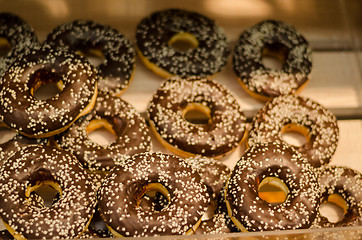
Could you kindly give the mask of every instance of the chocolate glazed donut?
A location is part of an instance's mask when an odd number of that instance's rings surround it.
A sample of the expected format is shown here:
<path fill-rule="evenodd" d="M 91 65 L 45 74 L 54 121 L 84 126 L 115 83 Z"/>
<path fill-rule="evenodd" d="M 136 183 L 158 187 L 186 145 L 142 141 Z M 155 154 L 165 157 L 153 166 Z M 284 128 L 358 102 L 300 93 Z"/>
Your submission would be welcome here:
<path fill-rule="evenodd" d="M 47 36 L 46 43 L 54 47 L 59 47 L 87 54 L 94 50 L 97 55 L 97 51 L 104 56 L 103 62 L 97 67 L 99 75 L 99 80 L 98 85 L 99 91 L 112 94 L 119 96 L 124 92 L 129 85 L 133 76 L 135 65 L 135 51 L 130 41 L 122 34 L 112 27 L 91 21 L 79 20 L 75 20 L 75 21 L 64 24 L 57 27 Z"/>
<path fill-rule="evenodd" d="M 96 194 L 93 189 L 92 183 L 87 174 L 74 156 L 62 150 L 45 146 L 29 146 L 22 149 L 9 158 L 0 168 L 1 173 L 0 178 L 0 215 L 10 233 L 17 239 L 35 239 L 44 238 L 48 239 L 59 238 L 74 238 L 80 236 L 87 227 L 93 214 L 96 201 Z M 42 185 L 48 185 L 57 190 L 60 194 L 59 199 L 52 206 L 47 208 L 39 204 L 31 204 L 30 196 L 32 192 Z"/>
<path fill-rule="evenodd" d="M 130 104 L 120 98 L 100 93 L 97 98 L 96 104 L 91 112 L 74 123 L 67 131 L 56 137 L 56 141 L 59 147 L 70 151 L 76 156 L 86 169 L 93 171 L 109 171 L 122 157 L 129 156 L 151 150 L 151 138 L 145 121 L 142 117 Z M 101 145 L 91 140 L 88 135 L 91 132 L 102 127 L 104 127 L 114 134 L 115 140 L 106 145 Z"/>
<path fill-rule="evenodd" d="M 271 143 L 257 144 L 248 149 L 237 163 L 226 185 L 225 194 L 225 198 L 229 214 L 236 226 L 241 230 L 253 231 L 278 230 L 291 230 L 309 227 L 315 218 L 319 204 L 319 200 L 320 192 L 317 177 L 313 167 L 306 161 L 302 155 L 293 148 L 283 143 L 275 142 Z M 282 180 L 287 195 L 285 201 L 281 203 L 273 204 L 266 201 L 259 197 L 259 188 L 262 181 L 269 178 L 276 178 Z"/>
<path fill-rule="evenodd" d="M 247 142 L 249 146 L 262 142 L 277 141 L 282 141 L 282 133 L 290 131 L 298 132 L 304 135 L 306 139 L 306 143 L 300 146 L 293 146 L 303 154 L 312 166 L 317 167 L 329 163 L 337 147 L 339 135 L 339 130 L 336 117 L 327 109 L 318 103 L 308 98 L 291 94 L 279 96 L 264 105 L 257 113 L 253 119 L 252 125 Z"/>
<path fill-rule="evenodd" d="M 362 225 L 362 174 L 355 170 L 346 167 L 329 165 L 325 165 L 318 169 L 319 180 L 321 191 L 320 204 L 327 202 L 334 203 L 342 208 L 344 212 L 344 216 L 340 221 L 334 222 L 330 222 L 327 217 L 324 216 L 319 212 L 312 226 L 319 228 L 356 226 Z"/>
<path fill-rule="evenodd" d="M 301 89 L 308 81 L 312 65 L 311 54 L 312 52 L 306 39 L 292 26 L 281 21 L 271 20 L 266 20 L 251 27 L 241 34 L 236 44 L 233 54 L 233 67 L 241 85 L 250 95 L 260 100 L 265 101 L 270 100 L 274 97 L 284 94 L 294 93 Z M 262 61 L 263 57 L 270 55 L 281 59 L 283 64 L 281 69 L 271 69 L 265 66 Z"/>
<path fill-rule="evenodd" d="M 189 156 L 201 155 L 209 157 L 220 157 L 229 153 L 237 147 L 243 139 L 245 131 L 245 123 L 246 119 L 241 108 L 233 95 L 223 86 L 211 80 L 194 77 L 183 79 L 177 77 L 165 80 L 153 97 L 148 108 L 148 114 L 152 129 L 156 134 L 161 143 L 180 156 Z M 205 113 L 209 118 L 207 122 L 201 124 L 189 122 L 184 115 L 191 109 L 195 109 Z"/>
<path fill-rule="evenodd" d="M 24 20 L 18 16 L 11 13 L 3 12 L 5 13 L 0 13 L 0 40 L 3 38 L 6 42 L 3 43 L 9 50 L 5 56 L 0 56 L 0 77 L 10 65 L 19 55 L 24 53 L 30 49 L 39 46 L 39 43 L 36 35 L 32 27 Z"/>
<path fill-rule="evenodd" d="M 112 232 L 114 236 L 119 237 L 167 235 L 178 235 L 191 234 L 198 226 L 210 200 L 206 187 L 201 181 L 199 174 L 190 167 L 187 162 L 176 156 L 165 154 L 159 152 L 155 153 L 148 152 L 135 155 L 113 168 L 107 176 L 98 192 L 99 207 L 100 215 Z M 161 193 L 168 201 L 168 205 L 159 211 L 154 211 L 142 208 L 140 204 L 142 197 L 150 191 L 155 191 Z"/>
<path fill-rule="evenodd" d="M 152 13 L 152 14 L 144 19 L 137 25 L 136 37 L 138 52 L 142 61 L 153 71 L 166 78 L 176 76 L 185 77 L 194 76 L 207 77 L 219 72 L 226 65 L 228 56 L 230 51 L 226 37 L 222 30 L 216 25 L 214 21 L 198 13 L 177 9 L 168 9 Z M 176 48 L 172 47 L 172 42 L 179 40 L 190 42 L 193 48 L 183 51 Z"/>
<path fill-rule="evenodd" d="M 96 99 L 97 93 L 97 73 L 95 68 L 84 58 L 64 51 L 54 50 L 47 46 L 43 46 L 42 48 L 36 49 L 16 60 L 4 74 L 0 81 L 0 121 L 3 121 L 7 126 L 16 130 L 27 137 L 42 138 L 48 137 L 59 133 L 65 130 L 76 120 L 87 113 L 92 109 Z M 34 96 L 34 92 L 41 86 L 50 82 L 56 83 L 61 92 L 49 99 L 41 100 Z"/>

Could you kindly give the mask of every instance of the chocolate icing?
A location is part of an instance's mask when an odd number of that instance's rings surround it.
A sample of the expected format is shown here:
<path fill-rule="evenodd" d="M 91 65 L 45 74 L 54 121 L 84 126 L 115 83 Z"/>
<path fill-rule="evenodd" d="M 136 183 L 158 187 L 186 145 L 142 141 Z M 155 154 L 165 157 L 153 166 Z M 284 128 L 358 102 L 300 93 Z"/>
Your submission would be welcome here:
<path fill-rule="evenodd" d="M 66 131 L 57 138 L 57 143 L 59 147 L 66 149 L 72 152 L 87 169 L 92 170 L 109 171 L 115 164 L 115 162 L 120 161 L 124 156 L 130 156 L 139 153 L 151 150 L 151 140 L 148 128 L 145 121 L 137 111 L 128 103 L 117 97 L 112 97 L 111 95 L 99 94 L 95 105 L 92 111 L 87 115 L 79 119 Z M 116 140 L 105 146 L 98 144 L 89 139 L 88 134 L 86 129 L 90 122 L 96 119 L 103 119 L 111 124 L 116 136 Z"/>
<path fill-rule="evenodd" d="M 136 32 L 136 39 L 137 45 L 142 55 L 152 63 L 170 73 L 170 75 L 177 75 L 182 77 L 193 76 L 199 76 L 203 77 L 212 75 L 220 71 L 226 65 L 228 56 L 230 51 L 226 37 L 222 30 L 216 25 L 214 21 L 198 13 L 177 9 L 168 9 L 152 13 L 138 24 Z M 179 51 L 169 46 L 168 42 L 171 37 L 179 32 L 186 32 L 191 34 L 198 40 L 199 44 L 196 48 L 185 51 Z"/>
<path fill-rule="evenodd" d="M 88 50 L 97 49 L 101 51 L 104 56 L 104 60 L 97 68 L 99 75 L 99 84 L 98 82 L 99 91 L 112 94 L 120 95 L 128 86 L 131 80 L 132 75 L 134 71 L 135 61 L 135 51 L 130 41 L 122 34 L 115 29 L 107 25 L 100 24 L 92 21 L 76 20 L 71 22 L 63 24 L 57 27 L 47 36 L 46 43 L 54 47 L 59 47 L 66 48 L 72 51 L 81 51 L 86 53 Z"/>
<path fill-rule="evenodd" d="M 233 170 L 226 186 L 226 192 L 225 199 L 230 205 L 229 215 L 233 216 L 237 220 L 249 231 L 281 230 L 307 228 L 311 225 L 317 213 L 320 193 L 317 176 L 314 169 L 306 160 L 302 155 L 293 148 L 281 142 L 269 142 L 271 143 L 256 144 L 249 148 L 237 163 Z M 286 200 L 282 203 L 278 204 L 272 204 L 265 201 L 258 196 L 258 187 L 261 181 L 267 177 L 276 177 L 280 179 L 285 183 L 289 190 Z"/>
<path fill-rule="evenodd" d="M 321 193 L 320 203 L 325 203 L 328 199 L 329 195 L 336 194 L 340 195 L 344 200 L 347 204 L 348 208 L 342 220 L 337 222 L 329 222 L 327 218 L 321 215 L 321 213 L 319 212 L 313 224 L 313 228 L 317 227 L 318 228 L 342 227 L 353 226 L 360 226 L 362 223 L 362 174 L 355 170 L 346 167 L 329 165 L 325 165 L 318 169 L 319 181 Z"/>
<path fill-rule="evenodd" d="M 45 238 L 49 239 L 58 238 L 74 238 L 80 235 L 84 231 L 92 216 L 96 202 L 96 194 L 93 190 L 92 183 L 87 174 L 74 156 L 65 151 L 46 146 L 30 146 L 23 148 L 8 159 L 0 168 L 1 173 L 0 178 L 0 215 L 3 221 L 7 223 L 11 228 L 28 239 L 32 239 Z M 59 200 L 54 203 L 51 207 L 45 208 L 40 204 L 32 204 L 27 199 L 25 193 L 27 188 L 45 181 L 52 181 L 58 184 L 61 188 L 61 194 Z"/>
<path fill-rule="evenodd" d="M 284 126 L 288 124 L 294 124 L 307 128 L 309 133 L 308 141 L 303 145 L 294 147 L 305 156 L 309 163 L 316 167 L 329 163 L 337 147 L 339 135 L 339 130 L 336 117 L 327 109 L 322 106 L 318 103 L 306 97 L 292 95 L 283 95 L 275 98 L 264 105 L 257 113 L 254 117 L 247 142 L 249 146 L 262 142 L 276 141 L 282 141 L 281 136 L 281 131 Z"/>
<path fill-rule="evenodd" d="M 297 30 L 294 26 L 288 24 L 281 21 L 271 20 L 265 20 L 251 27 L 243 32 L 240 36 L 235 46 L 233 54 L 233 65 L 234 71 L 240 80 L 250 91 L 267 98 L 271 98 L 279 95 L 293 93 L 308 80 L 312 65 L 311 54 L 311 50 L 307 41 Z M 267 46 L 273 46 L 285 54 L 286 58 L 281 70 L 274 69 L 270 69 L 264 66 L 262 62 L 263 56 L 262 51 Z"/>
<path fill-rule="evenodd" d="M 210 157 L 219 156 L 226 154 L 237 147 L 244 136 L 246 119 L 241 108 L 232 94 L 224 87 L 211 80 L 191 77 L 187 79 L 173 78 L 166 80 L 156 92 L 148 107 L 148 112 L 149 118 L 160 136 L 168 143 L 176 148 L 195 155 L 197 154 Z M 195 124 L 188 121 L 183 117 L 183 110 L 189 103 L 198 103 L 206 106 L 211 110 L 210 115 L 210 122 L 206 124 Z"/>
<path fill-rule="evenodd" d="M 0 119 L 8 126 L 29 137 L 46 137 L 61 129 L 64 130 L 74 121 L 79 117 L 82 112 L 91 102 L 96 92 L 97 73 L 95 68 L 84 58 L 65 51 L 54 50 L 47 46 L 43 46 L 42 48 L 36 49 L 16 60 L 4 74 L 0 81 Z M 32 89 L 41 82 L 45 83 L 54 80 L 61 80 L 64 85 L 62 92 L 49 99 L 41 100 L 33 96 Z"/>
<path fill-rule="evenodd" d="M 98 197 L 99 203 L 99 210 L 102 218 L 106 223 L 110 227 L 123 236 L 143 236 L 166 235 L 179 235 L 186 234 L 199 220 L 206 210 L 208 204 L 210 199 L 205 185 L 201 183 L 200 175 L 195 171 L 183 160 L 176 156 L 165 154 L 159 152 L 155 153 L 148 152 L 135 155 L 113 168 L 103 183 L 99 191 Z M 150 183 L 159 183 L 167 189 L 170 195 L 169 204 L 160 211 L 143 210 L 137 203 L 141 197 L 140 194 L 144 193 L 144 187 Z"/>
<path fill-rule="evenodd" d="M 9 43 L 11 48 L 7 55 L 0 57 L 0 77 L 10 65 L 18 56 L 35 47 L 39 46 L 39 42 L 32 26 L 23 19 L 16 15 L 11 13 L 4 12 L 0 14 L 0 37 L 5 38 Z"/>

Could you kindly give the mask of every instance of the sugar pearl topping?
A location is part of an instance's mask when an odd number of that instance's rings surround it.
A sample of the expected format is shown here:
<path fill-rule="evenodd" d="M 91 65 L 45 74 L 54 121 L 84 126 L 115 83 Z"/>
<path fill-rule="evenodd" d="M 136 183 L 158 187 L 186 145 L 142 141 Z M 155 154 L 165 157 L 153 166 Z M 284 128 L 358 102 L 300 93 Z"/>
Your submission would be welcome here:
<path fill-rule="evenodd" d="M 33 239 L 74 238 L 80 235 L 85 229 L 92 216 L 96 202 L 96 194 L 93 190 L 92 183 L 87 174 L 83 169 L 76 158 L 65 151 L 45 146 L 30 146 L 22 149 L 8 159 L 0 168 L 1 173 L 0 178 L 0 215 L 3 221 L 6 223 L 17 233 L 28 239 Z M 40 183 L 49 181 L 57 183 L 61 188 L 60 198 L 50 207 L 44 207 L 41 203 L 32 204 L 36 199 L 32 198 L 34 201 L 28 201 L 25 193 L 28 188 Z"/>
<path fill-rule="evenodd" d="M 316 174 L 313 167 L 308 163 L 302 155 L 293 148 L 281 142 L 257 144 L 248 149 L 237 163 L 230 177 L 226 186 L 226 194 L 225 199 L 230 204 L 229 214 L 235 218 L 239 223 L 249 231 L 279 230 L 307 228 L 311 225 L 316 215 L 319 202 L 319 196 L 320 192 Z M 281 179 L 290 190 L 284 202 L 279 204 L 272 204 L 260 198 L 258 194 L 258 187 L 260 182 L 267 177 L 275 177 Z"/>
<path fill-rule="evenodd" d="M 80 160 L 84 167 L 90 170 L 95 170 L 108 171 L 116 164 L 114 163 L 121 160 L 124 155 L 132 155 L 151 150 L 151 140 L 146 122 L 141 116 L 130 104 L 119 98 L 103 94 L 99 94 L 95 105 L 92 111 L 87 115 L 79 119 L 65 132 L 57 140 L 59 147 L 69 150 Z M 116 139 L 106 145 L 100 145 L 89 138 L 87 128 L 93 120 L 104 120 L 112 126 Z"/>
<path fill-rule="evenodd" d="M 147 58 L 150 62 L 167 71 L 172 75 L 177 75 L 182 77 L 191 76 L 199 76 L 203 77 L 212 75 L 220 71 L 222 67 L 226 65 L 228 56 L 230 51 L 225 35 L 221 29 L 210 19 L 197 13 L 178 9 L 169 9 L 156 12 L 145 18 L 138 24 L 136 34 L 137 45 L 143 56 Z M 168 42 L 173 35 L 183 32 L 189 33 L 194 36 L 199 42 L 198 47 L 184 51 L 179 51 L 169 45 Z"/>
<path fill-rule="evenodd" d="M 293 26 L 280 21 L 270 20 L 266 20 L 255 25 L 244 31 L 240 36 L 236 44 L 233 54 L 233 64 L 235 73 L 242 82 L 250 91 L 266 97 L 274 97 L 279 95 L 292 93 L 308 80 L 312 65 L 311 54 L 311 50 L 307 41 Z M 268 45 L 272 45 L 276 46 L 280 45 L 278 50 L 285 51 L 287 56 L 281 70 L 266 68 L 262 62 L 264 48 Z"/>
<path fill-rule="evenodd" d="M 245 117 L 241 108 L 232 94 L 224 87 L 211 80 L 192 77 L 187 79 L 176 78 L 172 78 L 164 82 L 155 94 L 149 105 L 148 110 L 149 118 L 160 136 L 168 143 L 176 148 L 193 154 L 197 154 L 207 156 L 219 156 L 227 153 L 236 148 L 243 138 L 245 130 Z M 197 103 L 210 109 L 210 121 L 206 124 L 195 124 L 186 120 L 183 115 L 183 111 L 187 105 Z"/>
<path fill-rule="evenodd" d="M 39 44 L 37 37 L 33 29 L 26 21 L 22 19 L 18 16 L 11 13 L 4 12 L 0 14 L 0 36 L 6 39 L 10 45 L 11 49 L 6 55 L 7 56 L 0 57 L 0 77 L 15 59 L 21 54 L 34 47 L 38 46 Z"/>
<path fill-rule="evenodd" d="M 313 227 L 324 227 L 322 228 L 335 227 L 358 226 L 362 225 L 362 174 L 355 170 L 346 167 L 329 165 L 321 166 L 318 171 L 319 181 L 321 192 L 321 196 L 320 203 L 327 202 L 330 195 L 337 194 L 346 202 L 347 208 L 343 218 L 337 222 L 330 222 L 327 217 L 324 216 L 319 212 L 313 224 Z"/>
<path fill-rule="evenodd" d="M 118 95 L 127 88 L 131 80 L 134 71 L 135 59 L 135 51 L 130 41 L 122 34 L 112 27 L 91 21 L 80 20 L 76 20 L 71 22 L 63 24 L 57 27 L 47 36 L 46 43 L 55 47 L 62 47 L 74 51 L 82 51 L 85 53 L 90 50 L 98 50 L 104 55 L 104 60 L 97 68 L 99 75 L 99 84 L 98 82 L 99 91 Z"/>
<path fill-rule="evenodd" d="M 308 141 L 303 145 L 297 148 L 308 160 L 313 166 L 318 167 L 329 162 L 337 147 L 339 135 L 339 130 L 336 117 L 330 111 L 311 99 L 305 97 L 293 95 L 284 95 L 275 98 L 263 106 L 255 116 L 252 123 L 252 128 L 249 133 L 248 144 L 251 146 L 257 143 L 277 140 L 281 141 L 282 128 L 288 124 L 295 124 L 304 127 L 308 130 Z"/>
<path fill-rule="evenodd" d="M 176 156 L 165 154 L 159 152 L 155 153 L 148 152 L 135 155 L 125 161 L 120 165 L 113 168 L 100 188 L 98 196 L 99 202 L 99 210 L 102 217 L 106 224 L 123 236 L 181 235 L 187 233 L 199 220 L 206 210 L 209 201 L 209 197 L 205 185 L 201 183 L 200 175 L 191 168 L 187 162 Z M 158 183 L 165 187 L 169 193 L 169 201 L 168 205 L 159 211 L 144 210 L 136 203 L 145 192 L 145 187 L 151 183 Z"/>
<path fill-rule="evenodd" d="M 41 137 L 54 131 L 64 128 L 64 129 L 77 119 L 85 108 L 91 103 L 96 92 L 97 73 L 95 68 L 84 58 L 64 51 L 54 50 L 47 46 L 45 46 L 39 49 L 33 50 L 15 61 L 0 80 L 1 89 L 0 90 L 0 119 L 8 126 L 15 129 L 25 135 L 33 137 Z M 37 84 L 56 80 L 57 78 L 64 86 L 62 92 L 49 99 L 42 100 L 35 97 L 32 92 Z"/>

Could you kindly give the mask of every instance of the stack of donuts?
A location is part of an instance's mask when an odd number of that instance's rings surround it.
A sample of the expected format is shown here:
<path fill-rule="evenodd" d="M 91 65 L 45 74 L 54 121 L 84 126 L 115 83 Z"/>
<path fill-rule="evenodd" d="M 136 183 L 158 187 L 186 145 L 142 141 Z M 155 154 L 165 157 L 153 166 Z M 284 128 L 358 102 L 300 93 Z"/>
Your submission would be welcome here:
<path fill-rule="evenodd" d="M 0 127 L 14 131 L 13 137 L 0 145 L 0 216 L 8 232 L 16 239 L 127 237 L 142 237 L 160 235 L 213 234 L 241 231 L 263 231 L 357 225 L 362 225 L 362 174 L 354 170 L 329 164 L 337 147 L 339 131 L 336 118 L 330 111 L 311 99 L 297 95 L 309 80 L 312 65 L 311 50 L 305 38 L 292 26 L 281 21 L 267 20 L 257 24 L 242 32 L 232 52 L 223 30 L 211 19 L 198 13 L 179 9 L 167 9 L 147 15 L 137 26 L 135 45 L 115 28 L 89 20 L 75 20 L 56 27 L 43 42 L 39 42 L 32 27 L 20 17 L 10 13 L 0 13 L 0 35 L 9 47 L 8 53 L 0 58 Z M 121 97 L 133 80 L 136 53 L 147 67 L 164 79 L 148 104 L 146 118 Z M 236 78 L 247 93 L 265 103 L 249 123 L 235 95 L 221 83 L 213 80 L 213 76 L 223 70 L 231 53 Z M 332 202 L 344 209 L 344 219 L 332 224 L 318 209 L 324 202 Z M 284 141 L 281 134 L 290 130 L 304 134 L 307 142 L 300 146 L 294 146 Z M 222 160 L 243 144 L 247 148 L 232 169 L 225 165 Z M 277 201 L 267 200 L 260 189 L 266 185 L 275 186 L 285 197 Z M 113 140 L 104 144 L 91 140 L 90 133 L 104 128 L 114 136 Z M 262 59 L 270 54 L 283 62 L 282 69 L 272 69 L 265 66 Z M 45 201 L 41 192 L 45 187 L 56 193 L 50 204 Z M 55 93 L 44 96 L 38 93 L 42 86 L 55 85 Z M 207 118 L 195 122 L 186 116 L 192 111 L 201 112 Z M 166 151 L 154 151 L 152 141 L 160 143 Z M 96 56 L 102 60 L 98 65 L 89 61 L 89 56 Z"/>

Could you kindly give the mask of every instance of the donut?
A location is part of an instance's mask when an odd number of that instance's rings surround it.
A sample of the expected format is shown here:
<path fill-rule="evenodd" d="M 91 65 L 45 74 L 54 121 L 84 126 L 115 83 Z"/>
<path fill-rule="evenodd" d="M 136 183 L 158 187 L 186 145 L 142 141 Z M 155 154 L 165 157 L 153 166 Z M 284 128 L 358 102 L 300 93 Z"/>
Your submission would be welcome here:
<path fill-rule="evenodd" d="M 209 157 L 220 157 L 227 154 L 236 148 L 243 139 L 246 119 L 241 108 L 234 97 L 231 92 L 221 85 L 211 80 L 195 77 L 191 77 L 184 79 L 177 77 L 164 81 L 151 100 L 148 107 L 148 117 L 150 122 L 151 128 L 162 144 L 175 153 L 184 157 L 191 157 L 197 155 L 201 155 Z M 190 110 L 194 110 L 205 113 L 208 117 L 207 122 L 199 123 L 190 122 L 185 116 Z"/>
<path fill-rule="evenodd" d="M 316 102 L 306 97 L 290 94 L 277 97 L 267 103 L 257 112 L 252 121 L 247 142 L 249 146 L 262 142 L 275 141 L 282 141 L 282 134 L 285 132 L 297 132 L 305 136 L 306 142 L 300 146 L 293 146 L 303 154 L 314 167 L 318 167 L 329 163 L 337 147 L 339 135 L 339 130 L 336 118 L 333 113 Z"/>
<path fill-rule="evenodd" d="M 54 50 L 47 46 L 45 46 L 32 51 L 18 59 L 11 65 L 0 80 L 0 120 L 9 127 L 15 129 L 21 134 L 31 138 L 45 138 L 59 133 L 67 129 L 76 120 L 87 113 L 92 109 L 96 99 L 97 93 L 97 70 L 84 58 L 64 51 Z M 33 94 L 39 87 L 49 83 L 56 83 L 61 92 L 48 99 L 40 99 Z"/>
<path fill-rule="evenodd" d="M 179 9 L 168 9 L 159 11 L 153 13 L 141 20 L 136 29 L 136 42 L 138 55 L 145 65 L 157 74 L 165 78 L 176 76 L 186 77 L 191 76 L 196 76 L 205 77 L 213 75 L 221 71 L 227 62 L 227 58 L 230 53 L 230 49 L 225 35 L 222 29 L 216 25 L 214 21 L 198 13 Z M 179 42 L 179 47 L 176 46 Z"/>
<path fill-rule="evenodd" d="M 47 146 L 29 146 L 22 149 L 10 157 L 0 168 L 1 173 L 0 178 L 0 215 L 8 231 L 17 239 L 57 239 L 74 238 L 80 236 L 86 229 L 91 219 L 96 202 L 96 194 L 93 189 L 90 179 L 75 157 L 68 152 Z M 45 208 L 39 204 L 33 205 L 29 200 L 30 194 L 43 185 L 48 185 L 57 190 L 60 194 L 60 198 L 52 206 Z"/>
<path fill-rule="evenodd" d="M 209 194 L 214 202 L 218 202 L 220 197 L 222 188 L 223 188 L 225 183 L 228 178 L 231 171 L 229 167 L 222 163 L 221 161 L 206 157 L 198 155 L 198 156 L 191 158 L 187 158 L 186 160 L 191 166 L 195 170 L 200 174 L 201 178 L 209 190 Z"/>
<path fill-rule="evenodd" d="M 327 217 L 323 216 L 319 211 L 313 224 L 313 228 L 345 227 L 350 226 L 358 226 L 362 225 L 362 174 L 357 171 L 347 167 L 330 165 L 325 165 L 318 169 L 319 182 L 321 193 L 320 203 L 322 204 L 327 202 L 335 204 L 343 209 L 344 215 L 342 219 L 336 222 L 330 222 Z"/>
<path fill-rule="evenodd" d="M 225 217 L 223 212 L 219 211 L 219 202 L 221 197 L 221 193 L 225 183 L 231 171 L 230 168 L 218 160 L 212 159 L 214 158 L 209 158 L 198 155 L 198 156 L 191 158 L 187 158 L 186 160 L 191 166 L 194 169 L 199 173 L 201 178 L 208 189 L 211 200 L 208 211 L 204 216 L 200 224 L 195 233 L 196 234 L 207 234 L 226 233 L 231 232 L 226 223 Z"/>
<path fill-rule="evenodd" d="M 9 157 L 14 154 L 18 151 L 23 147 L 30 145 L 35 145 L 46 144 L 48 140 L 47 139 L 37 138 L 28 138 L 18 133 L 14 133 L 13 137 L 7 141 L 3 142 L 0 143 L 0 165 Z M 2 127 L 0 125 L 0 131 Z"/>
<path fill-rule="evenodd" d="M 79 119 L 66 131 L 56 138 L 56 142 L 59 147 L 70 151 L 76 156 L 85 168 L 91 171 L 109 171 L 124 155 L 129 156 L 139 153 L 151 150 L 151 139 L 146 122 L 142 116 L 127 102 L 117 97 L 100 93 L 97 98 L 96 104 L 91 112 L 85 116 Z M 89 138 L 88 134 L 93 131 L 103 127 L 115 135 L 115 140 L 106 145 L 102 145 L 95 142 Z"/>
<path fill-rule="evenodd" d="M 159 152 L 147 152 L 134 155 L 113 168 L 107 176 L 98 192 L 98 197 L 99 211 L 102 218 L 115 237 L 140 237 L 162 235 L 179 235 L 192 234 L 199 224 L 202 216 L 206 210 L 210 199 L 206 187 L 201 181 L 200 175 L 190 167 L 186 161 L 176 156 Z M 161 211 L 155 211 L 145 210 L 140 207 L 140 203 L 144 194 L 153 191 L 161 193 L 168 199 L 168 205 L 164 207 Z"/>
<path fill-rule="evenodd" d="M 225 190 L 225 199 L 229 215 L 237 227 L 242 231 L 252 231 L 291 230 L 303 228 L 308 228 L 312 223 L 316 215 L 319 204 L 319 198 L 320 194 L 317 176 L 314 169 L 298 151 L 288 145 L 281 142 L 270 142 L 257 144 L 248 149 L 235 166 L 227 182 Z M 270 181 L 270 184 L 277 184 L 286 196 L 283 202 L 275 203 L 271 203 L 261 198 L 259 194 L 260 188 L 263 184 L 264 180 Z"/>
<path fill-rule="evenodd" d="M 24 20 L 18 16 L 14 14 L 6 12 L 2 12 L 0 15 L 0 46 L 3 46 L 4 49 L 8 50 L 5 55 L 0 55 L 0 77 L 15 59 L 21 54 L 25 53 L 26 51 L 39 45 L 37 37 L 31 25 Z"/>
<path fill-rule="evenodd" d="M 53 30 L 47 37 L 45 42 L 53 47 L 58 47 L 65 48 L 71 51 L 75 51 L 84 55 L 99 55 L 97 56 L 104 59 L 97 68 L 99 76 L 98 87 L 100 92 L 103 92 L 120 96 L 127 88 L 132 80 L 135 67 L 135 51 L 130 41 L 122 34 L 112 27 L 92 21 L 82 20 L 77 20 L 60 25 Z"/>
<path fill-rule="evenodd" d="M 239 36 L 233 52 L 233 69 L 242 87 L 253 97 L 262 101 L 266 101 L 282 94 L 287 94 L 299 92 L 305 86 L 308 81 L 312 66 L 311 52 L 312 52 L 306 39 L 297 31 L 295 27 L 281 21 L 273 20 L 265 20 L 247 29 Z M 264 56 L 274 56 L 280 59 L 282 63 L 281 69 L 272 68 L 266 67 L 263 63 Z"/>

